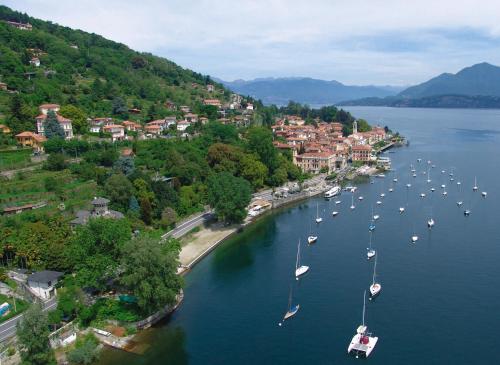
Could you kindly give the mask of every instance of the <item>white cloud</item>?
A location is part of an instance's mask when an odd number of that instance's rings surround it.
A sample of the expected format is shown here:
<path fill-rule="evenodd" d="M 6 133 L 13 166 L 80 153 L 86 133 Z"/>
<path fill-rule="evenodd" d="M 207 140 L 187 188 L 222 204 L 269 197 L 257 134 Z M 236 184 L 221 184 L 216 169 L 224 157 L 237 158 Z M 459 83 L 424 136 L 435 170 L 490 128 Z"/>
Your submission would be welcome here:
<path fill-rule="evenodd" d="M 228 79 L 270 76 L 310 76 L 357 84 L 405 84 L 419 82 L 438 73 L 457 70 L 472 63 L 484 61 L 500 63 L 500 51 L 495 43 L 500 34 L 500 26 L 497 15 L 500 9 L 498 1 L 443 0 L 439 1 L 364 0 L 245 0 L 142 0 L 75 1 L 45 0 L 5 0 L 4 4 L 33 16 L 100 34 L 108 38 L 125 43 L 135 49 L 162 55 L 197 71 Z"/>

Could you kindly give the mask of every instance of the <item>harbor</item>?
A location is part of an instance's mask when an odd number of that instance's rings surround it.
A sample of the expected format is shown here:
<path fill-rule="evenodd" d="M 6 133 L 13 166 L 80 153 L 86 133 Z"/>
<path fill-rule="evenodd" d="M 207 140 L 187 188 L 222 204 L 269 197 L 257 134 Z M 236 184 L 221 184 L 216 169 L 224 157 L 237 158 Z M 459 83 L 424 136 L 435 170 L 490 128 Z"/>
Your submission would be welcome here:
<path fill-rule="evenodd" d="M 374 275 L 374 260 L 366 257 L 370 237 L 369 224 L 374 215 L 380 216 L 375 223 L 372 246 L 377 252 L 376 280 L 383 288 L 375 300 L 366 300 L 366 324 L 379 339 L 368 360 L 371 364 L 400 363 L 411 364 L 452 362 L 456 364 L 495 363 L 484 344 L 475 334 L 492 335 L 498 321 L 491 316 L 500 297 L 492 288 L 499 273 L 496 257 L 500 253 L 496 240 L 497 225 L 495 209 L 499 202 L 492 188 L 497 174 L 495 169 L 477 166 L 474 162 L 498 151 L 498 134 L 489 131 L 500 130 L 495 124 L 499 112 L 487 111 L 463 112 L 462 120 L 454 111 L 431 111 L 442 123 L 436 123 L 429 111 L 387 110 L 384 120 L 413 141 L 410 147 L 396 150 L 391 156 L 392 170 L 382 177 L 355 184 L 354 209 L 349 209 L 352 193 L 345 191 L 329 200 L 320 195 L 288 205 L 262 217 L 240 233 L 223 242 L 195 266 L 185 277 L 185 298 L 182 306 L 161 324 L 139 335 L 140 339 L 150 344 L 150 348 L 139 357 L 115 350 L 106 350 L 99 364 L 123 363 L 138 364 L 204 364 L 209 355 L 213 363 L 323 363 L 350 364 L 357 359 L 347 355 L 347 347 L 362 319 L 363 291 L 369 291 Z M 290 287 L 293 286 L 293 303 L 301 305 L 295 316 L 279 326 L 287 309 Z M 301 264 L 310 268 L 297 282 L 294 274 L 299 237 L 302 241 Z M 475 115 L 482 125 L 467 135 L 456 129 L 466 125 Z M 437 166 L 430 172 L 436 192 L 432 199 L 426 173 L 428 159 Z M 368 120 L 379 117 L 380 109 L 355 111 Z M 444 338 L 452 338 L 445 353 L 434 346 Z M 307 246 L 306 239 L 311 232 L 318 237 L 316 243 Z M 419 125 L 409 124 L 410 116 L 420 112 Z M 432 208 L 435 227 L 427 227 Z M 418 177 L 412 177 L 410 164 L 414 166 Z M 464 216 L 465 204 L 471 210 L 470 216 Z M 447 195 L 443 197 L 441 184 L 446 184 Z M 420 238 L 414 244 L 410 239 L 415 233 Z M 451 185 L 449 174 L 452 168 L 455 180 Z M 314 223 L 318 214 L 324 220 L 319 224 Z M 478 191 L 472 191 L 476 175 Z M 457 187 L 456 181 L 462 181 L 463 191 Z M 475 319 L 465 323 L 464 316 Z M 456 206 L 459 200 L 463 201 L 463 207 Z M 438 143 L 445 137 L 447 144 Z M 333 218 L 332 210 L 340 213 Z"/>

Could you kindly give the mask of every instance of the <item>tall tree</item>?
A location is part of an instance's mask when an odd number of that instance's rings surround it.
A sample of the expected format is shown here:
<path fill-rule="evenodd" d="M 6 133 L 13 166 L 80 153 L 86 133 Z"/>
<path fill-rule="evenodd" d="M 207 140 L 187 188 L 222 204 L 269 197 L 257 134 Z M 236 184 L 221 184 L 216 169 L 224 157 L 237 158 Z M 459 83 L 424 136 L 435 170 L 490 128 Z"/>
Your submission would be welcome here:
<path fill-rule="evenodd" d="M 34 304 L 24 313 L 23 318 L 17 325 L 17 337 L 19 341 L 20 353 L 23 364 L 36 365 L 41 365 L 56 364 L 55 357 L 53 352 L 50 346 L 48 337 L 49 331 L 47 316 L 42 310 L 41 306 L 38 304 Z"/>
<path fill-rule="evenodd" d="M 72 126 L 75 132 L 80 134 L 84 133 L 88 131 L 87 118 L 83 110 L 73 105 L 66 105 L 61 107 L 60 112 L 61 115 L 71 120 L 72 120 Z"/>
<path fill-rule="evenodd" d="M 244 178 L 236 177 L 226 172 L 222 172 L 211 176 L 210 176 L 207 183 L 208 187 L 208 202 L 214 209 L 219 219 L 229 223 L 237 223 L 243 221 L 246 215 L 246 208 L 251 199 L 251 188 L 249 183 Z"/>
<path fill-rule="evenodd" d="M 139 307 L 146 312 L 152 312 L 165 306 L 175 303 L 175 299 L 181 288 L 181 277 L 176 273 L 179 264 L 178 259 L 180 248 L 179 243 L 173 239 L 158 242 L 157 238 L 141 236 L 128 242 L 123 248 L 122 253 L 122 266 L 124 270 L 121 280 L 122 284 L 130 288 L 136 298 L 137 298 Z"/>
<path fill-rule="evenodd" d="M 60 138 L 64 139 L 65 137 L 64 129 L 61 126 L 57 119 L 57 115 L 56 114 L 53 110 L 49 110 L 47 114 L 46 119 L 44 124 L 44 128 L 45 136 L 49 139 L 56 138 Z"/>

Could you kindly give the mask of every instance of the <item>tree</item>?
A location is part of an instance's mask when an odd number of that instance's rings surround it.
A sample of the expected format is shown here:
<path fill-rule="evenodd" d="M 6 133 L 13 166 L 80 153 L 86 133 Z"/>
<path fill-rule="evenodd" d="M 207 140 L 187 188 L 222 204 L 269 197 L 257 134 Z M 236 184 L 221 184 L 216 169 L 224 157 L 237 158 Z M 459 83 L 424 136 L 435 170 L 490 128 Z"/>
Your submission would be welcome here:
<path fill-rule="evenodd" d="M 133 195 L 134 189 L 131 182 L 121 173 L 117 173 L 112 175 L 107 179 L 105 184 L 104 189 L 108 198 L 118 207 L 124 210 L 128 207 L 129 199 L 130 196 Z"/>
<path fill-rule="evenodd" d="M 160 225 L 165 229 L 169 228 L 176 223 L 177 219 L 177 214 L 174 209 L 170 207 L 166 207 L 163 211 L 161 215 Z"/>
<path fill-rule="evenodd" d="M 60 138 L 64 139 L 65 138 L 65 134 L 64 130 L 57 119 L 57 115 L 56 114 L 53 110 L 49 110 L 46 117 L 44 124 L 44 133 L 48 140 L 49 139 L 56 138 Z"/>
<path fill-rule="evenodd" d="M 250 201 L 251 197 L 251 188 L 249 183 L 244 178 L 236 177 L 226 172 L 222 172 L 211 176 L 210 176 L 207 182 L 208 190 L 208 203 L 214 208 L 218 218 L 228 223 L 237 223 L 243 221 L 246 215 L 246 208 Z"/>
<path fill-rule="evenodd" d="M 140 208 L 137 198 L 134 195 L 130 197 L 129 202 L 129 211 L 133 213 L 134 214 L 139 214 Z"/>
<path fill-rule="evenodd" d="M 41 306 L 38 304 L 34 304 L 25 312 L 22 319 L 17 326 L 17 337 L 19 341 L 20 354 L 23 364 L 38 365 L 56 364 L 55 357 L 49 343 L 49 331 L 47 315 L 42 310 Z"/>
<path fill-rule="evenodd" d="M 182 280 L 177 273 L 180 244 L 174 239 L 159 242 L 156 238 L 142 236 L 128 242 L 123 248 L 122 253 L 122 266 L 124 270 L 121 280 L 122 284 L 129 288 L 137 299 L 138 306 L 146 313 L 150 313 L 159 309 L 167 305 L 175 304 L 176 296 L 180 292 Z"/>
<path fill-rule="evenodd" d="M 258 189 L 264 185 L 264 180 L 268 173 L 267 167 L 254 156 L 250 154 L 246 154 L 241 160 L 240 164 L 241 172 L 241 176 L 250 182 L 254 188 L 254 189 Z"/>
<path fill-rule="evenodd" d="M 68 353 L 67 357 L 71 364 L 76 364 L 89 365 L 94 363 L 98 357 L 98 346 L 99 342 L 92 333 L 88 333 L 84 338 L 78 338 L 75 345 L 75 348 Z"/>
<path fill-rule="evenodd" d="M 59 171 L 64 170 L 68 166 L 63 155 L 59 153 L 54 153 L 49 155 L 44 165 L 45 170 L 55 171 Z"/>
<path fill-rule="evenodd" d="M 72 122 L 72 127 L 76 133 L 82 134 L 88 131 L 87 117 L 83 110 L 73 105 L 63 105 L 58 113 L 66 118 L 70 119 Z"/>
<path fill-rule="evenodd" d="M 79 285 L 84 288 L 94 288 L 100 290 L 104 290 L 107 286 L 109 279 L 115 278 L 122 247 L 131 237 L 131 230 L 128 223 L 125 219 L 113 220 L 115 219 L 95 218 L 90 220 L 86 225 L 78 228 L 75 235 L 72 238 L 67 253 L 76 272 L 76 280 Z"/>
<path fill-rule="evenodd" d="M 257 153 L 259 157 L 261 162 L 264 163 L 271 172 L 278 167 L 278 154 L 276 149 L 273 144 L 273 140 L 272 133 L 269 129 L 262 127 L 254 127 L 249 130 L 247 134 L 248 142 L 249 149 L 253 152 Z"/>
<path fill-rule="evenodd" d="M 142 198 L 140 202 L 140 212 L 141 218 L 144 222 L 145 224 L 150 225 L 152 222 L 152 209 L 150 201 L 146 198 Z"/>
<path fill-rule="evenodd" d="M 124 100 L 120 97 L 115 97 L 112 101 L 112 113 L 115 115 L 125 115 L 128 111 Z"/>
<path fill-rule="evenodd" d="M 131 175 L 135 170 L 134 159 L 131 157 L 120 157 L 115 162 L 113 166 L 114 169 L 122 173 L 127 177 Z"/>

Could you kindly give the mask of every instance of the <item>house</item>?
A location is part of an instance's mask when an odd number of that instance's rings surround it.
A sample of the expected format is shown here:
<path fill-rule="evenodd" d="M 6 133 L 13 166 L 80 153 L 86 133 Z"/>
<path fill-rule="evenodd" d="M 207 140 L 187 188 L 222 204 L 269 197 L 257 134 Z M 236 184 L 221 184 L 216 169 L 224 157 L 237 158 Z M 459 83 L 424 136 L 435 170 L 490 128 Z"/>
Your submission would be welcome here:
<path fill-rule="evenodd" d="M 176 104 L 171 101 L 166 101 L 164 104 L 167 109 L 172 110 L 176 110 Z"/>
<path fill-rule="evenodd" d="M 198 120 L 198 115 L 196 114 L 191 113 L 187 113 L 185 116 L 185 121 L 192 123 L 196 123 Z"/>
<path fill-rule="evenodd" d="M 106 117 L 100 117 L 98 118 L 88 119 L 89 128 L 90 132 L 94 133 L 98 133 L 101 132 L 101 131 L 104 126 L 113 124 L 113 122 L 112 118 Z"/>
<path fill-rule="evenodd" d="M 357 161 L 368 162 L 372 160 L 372 147 L 368 145 L 356 145 L 351 147 L 352 155 L 352 161 Z"/>
<path fill-rule="evenodd" d="M 26 30 L 31 31 L 32 29 L 32 25 L 28 23 L 23 23 L 11 21 L 4 21 L 8 24 L 18 29 L 22 30 Z"/>
<path fill-rule="evenodd" d="M 32 58 L 29 62 L 31 66 L 32 65 L 36 67 L 39 67 L 41 63 L 40 64 L 40 59 L 36 57 Z"/>
<path fill-rule="evenodd" d="M 200 117 L 199 120 L 202 125 L 204 125 L 208 123 L 209 119 L 206 117 Z"/>
<path fill-rule="evenodd" d="M 138 131 L 142 129 L 142 125 L 132 121 L 124 121 L 122 124 L 128 132 L 129 131 Z"/>
<path fill-rule="evenodd" d="M 180 106 L 180 110 L 184 113 L 189 113 L 191 111 L 189 107 L 187 106 Z"/>
<path fill-rule="evenodd" d="M 119 140 L 123 140 L 125 138 L 124 127 L 125 126 L 114 124 L 110 124 L 112 125 L 107 125 L 103 127 L 103 131 L 106 133 L 110 133 L 112 138 L 113 143 L 114 142 Z"/>
<path fill-rule="evenodd" d="M 6 83 L 0 82 L 0 90 L 7 91 L 7 85 Z"/>
<path fill-rule="evenodd" d="M 308 152 L 298 155 L 294 155 L 294 163 L 302 169 L 302 171 L 316 174 L 321 172 L 321 170 L 326 170 L 326 172 L 331 172 L 335 170 L 336 164 L 336 158 L 335 154 L 330 151 L 324 151 L 320 152 Z"/>
<path fill-rule="evenodd" d="M 47 118 L 48 111 L 53 111 L 56 115 L 57 120 L 61 126 L 64 131 L 65 137 L 68 140 L 73 138 L 72 121 L 58 114 L 60 107 L 58 104 L 43 104 L 39 106 L 41 114 L 35 118 L 37 126 L 37 130 L 38 134 L 45 136 L 45 127 L 44 125 Z"/>
<path fill-rule="evenodd" d="M 7 126 L 3 124 L 0 124 L 0 132 L 4 134 L 6 134 L 11 133 L 11 129 Z"/>
<path fill-rule="evenodd" d="M 221 101 L 217 99 L 204 99 L 203 103 L 206 105 L 215 106 L 219 108 L 221 107 Z"/>
<path fill-rule="evenodd" d="M 109 201 L 108 199 L 99 197 L 95 197 L 91 203 L 93 207 L 91 211 L 85 210 L 81 210 L 76 213 L 76 218 L 69 222 L 72 227 L 80 225 L 85 225 L 90 218 L 95 218 L 99 217 L 115 219 L 121 219 L 125 216 L 120 212 L 108 209 Z"/>
<path fill-rule="evenodd" d="M 252 103 L 248 103 L 246 107 L 247 110 L 252 110 L 253 112 L 254 108 L 254 105 Z"/>
<path fill-rule="evenodd" d="M 160 132 L 161 132 L 167 129 L 168 127 L 167 123 L 165 119 L 160 119 L 152 121 L 148 123 L 147 122 L 147 127 L 152 126 L 157 126 L 160 128 Z"/>
<path fill-rule="evenodd" d="M 47 202 L 43 201 L 38 203 L 32 204 L 33 203 L 26 204 L 19 206 L 4 207 L 3 212 L 4 215 L 8 215 L 19 214 L 27 210 L 33 210 L 41 208 L 46 206 Z"/>
<path fill-rule="evenodd" d="M 206 85 L 206 87 L 208 92 L 214 92 L 215 88 L 214 85 L 210 84 Z"/>
<path fill-rule="evenodd" d="M 189 121 L 179 121 L 177 124 L 177 130 L 181 132 L 185 132 L 186 130 L 191 124 Z"/>
<path fill-rule="evenodd" d="M 27 285 L 35 295 L 42 299 L 49 299 L 57 294 L 56 286 L 59 278 L 64 274 L 56 271 L 43 270 L 43 271 L 36 272 L 28 276 L 27 281 Z"/>
<path fill-rule="evenodd" d="M 150 136 L 159 135 L 161 134 L 161 127 L 157 125 L 146 125 L 145 130 L 146 134 Z"/>
<path fill-rule="evenodd" d="M 40 153 L 44 151 L 43 143 L 48 139 L 42 135 L 33 133 L 33 132 L 26 131 L 20 133 L 15 136 L 18 143 L 24 147 L 29 147 L 33 148 L 34 152 Z"/>

